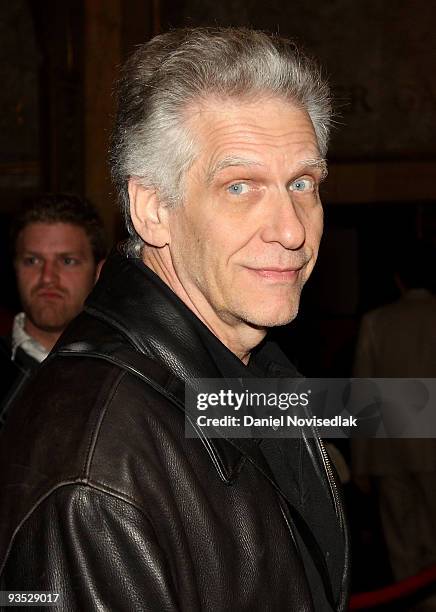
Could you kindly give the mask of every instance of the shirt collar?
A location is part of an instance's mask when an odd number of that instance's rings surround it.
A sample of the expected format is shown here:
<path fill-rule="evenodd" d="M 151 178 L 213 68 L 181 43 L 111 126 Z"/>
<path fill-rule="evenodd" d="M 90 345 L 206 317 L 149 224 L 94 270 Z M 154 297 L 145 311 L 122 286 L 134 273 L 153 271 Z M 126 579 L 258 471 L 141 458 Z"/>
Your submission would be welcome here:
<path fill-rule="evenodd" d="M 47 357 L 49 351 L 27 333 L 24 328 L 26 316 L 24 312 L 19 312 L 14 318 L 12 333 L 12 360 L 14 360 L 18 348 L 20 348 L 31 357 L 40 363 Z"/>

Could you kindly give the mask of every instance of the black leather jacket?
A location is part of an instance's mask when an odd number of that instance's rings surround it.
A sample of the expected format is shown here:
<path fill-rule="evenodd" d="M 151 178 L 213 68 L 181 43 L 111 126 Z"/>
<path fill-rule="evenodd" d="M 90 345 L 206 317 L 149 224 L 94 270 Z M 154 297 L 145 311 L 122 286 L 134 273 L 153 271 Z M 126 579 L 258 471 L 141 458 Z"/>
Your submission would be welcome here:
<path fill-rule="evenodd" d="M 348 574 L 348 545 L 340 497 L 318 439 L 299 441 L 299 467 L 307 488 L 300 508 L 274 476 L 258 440 L 188 439 L 184 436 L 183 383 L 188 377 L 220 377 L 213 360 L 186 315 L 186 307 L 176 299 L 169 299 L 169 289 L 116 252 L 109 259 L 83 313 L 73 323 L 28 386 L 5 427 L 1 444 L 0 589 L 59 592 L 57 609 L 68 610 L 223 612 L 346 610 Z M 321 587 L 330 592 L 331 607 L 317 604 L 310 575 L 318 576 Z M 303 567 L 302 545 L 313 557 L 312 570 Z M 324 533 L 338 532 L 336 545 L 325 544 Z"/>

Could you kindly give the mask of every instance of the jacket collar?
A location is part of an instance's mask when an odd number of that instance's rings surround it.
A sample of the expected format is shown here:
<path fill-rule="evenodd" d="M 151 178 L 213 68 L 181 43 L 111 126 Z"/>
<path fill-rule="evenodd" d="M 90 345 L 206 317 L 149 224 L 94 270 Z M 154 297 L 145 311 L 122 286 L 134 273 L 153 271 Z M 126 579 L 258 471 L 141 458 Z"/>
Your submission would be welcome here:
<path fill-rule="evenodd" d="M 199 338 L 192 323 L 192 314 L 159 277 L 138 260 L 126 258 L 118 250 L 114 250 L 108 258 L 103 268 L 98 282 L 86 302 L 84 310 L 92 315 L 105 320 L 120 331 L 138 351 L 156 360 L 162 364 L 183 382 L 190 378 L 215 377 L 219 375 L 205 347 Z"/>

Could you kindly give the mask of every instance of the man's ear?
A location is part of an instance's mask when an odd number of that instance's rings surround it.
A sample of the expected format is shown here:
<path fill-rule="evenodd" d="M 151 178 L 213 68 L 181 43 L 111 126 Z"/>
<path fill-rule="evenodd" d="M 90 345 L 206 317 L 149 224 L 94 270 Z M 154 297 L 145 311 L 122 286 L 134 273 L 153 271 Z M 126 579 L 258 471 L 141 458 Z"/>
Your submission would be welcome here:
<path fill-rule="evenodd" d="M 106 258 L 100 260 L 96 266 L 95 273 L 95 277 L 94 284 L 98 281 L 102 267 L 106 260 Z"/>
<path fill-rule="evenodd" d="M 144 187 L 135 179 L 131 177 L 128 184 L 128 190 L 130 202 L 130 213 L 133 226 L 140 237 L 148 244 L 155 247 L 162 247 L 169 243 L 168 216 L 166 206 L 162 203 L 156 190 Z"/>

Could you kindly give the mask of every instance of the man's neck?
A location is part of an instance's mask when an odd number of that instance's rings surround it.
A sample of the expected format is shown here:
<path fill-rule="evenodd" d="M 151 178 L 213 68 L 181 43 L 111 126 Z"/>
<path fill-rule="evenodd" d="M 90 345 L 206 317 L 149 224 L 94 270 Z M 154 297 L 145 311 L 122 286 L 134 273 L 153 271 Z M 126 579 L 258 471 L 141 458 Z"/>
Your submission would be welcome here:
<path fill-rule="evenodd" d="M 236 356 L 246 365 L 248 364 L 252 350 L 264 339 L 266 332 L 243 324 L 238 328 L 235 326 L 230 326 L 226 327 L 225 324 L 220 325 L 219 323 L 214 326 L 208 324 L 207 320 L 199 316 L 199 317 L 216 337 Z M 244 325 L 244 329 L 240 328 Z"/>
<path fill-rule="evenodd" d="M 228 349 L 246 365 L 249 361 L 251 352 L 264 338 L 267 330 L 251 326 L 243 321 L 225 321 L 219 317 L 203 295 L 199 291 L 189 295 L 169 266 L 162 265 L 162 260 L 157 257 L 153 257 L 154 253 L 143 259 L 144 264 L 157 274 L 161 279 L 208 328 Z"/>
<path fill-rule="evenodd" d="M 25 316 L 24 325 L 24 331 L 35 340 L 49 352 L 53 348 L 60 336 L 62 332 L 60 331 L 49 331 L 43 330 L 37 327 Z"/>

